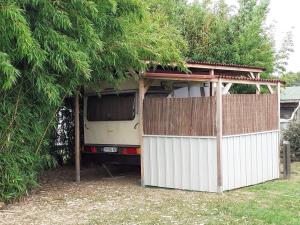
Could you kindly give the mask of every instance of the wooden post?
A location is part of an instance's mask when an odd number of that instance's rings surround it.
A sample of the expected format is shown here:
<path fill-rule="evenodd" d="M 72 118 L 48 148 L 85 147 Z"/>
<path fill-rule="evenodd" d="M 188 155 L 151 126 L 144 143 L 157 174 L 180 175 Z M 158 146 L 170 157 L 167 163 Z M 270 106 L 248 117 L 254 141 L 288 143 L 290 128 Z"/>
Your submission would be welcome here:
<path fill-rule="evenodd" d="M 143 145 L 143 137 L 144 133 L 143 128 L 143 112 L 145 89 L 144 83 L 144 79 L 142 78 L 140 78 L 139 83 L 139 131 L 140 149 L 140 154 L 141 172 L 141 185 L 144 186 L 144 162 Z"/>
<path fill-rule="evenodd" d="M 288 141 L 283 141 L 283 174 L 285 179 L 289 179 L 291 174 L 291 157 L 290 146 L 290 142 Z"/>
<path fill-rule="evenodd" d="M 221 161 L 222 141 L 222 81 L 219 79 L 217 83 L 216 94 L 216 136 L 217 156 L 217 180 L 218 192 L 222 192 L 222 174 Z"/>
<path fill-rule="evenodd" d="M 77 93 L 75 97 L 75 105 L 74 103 L 75 112 L 74 110 L 75 116 L 75 162 L 76 178 L 76 182 L 80 182 L 80 130 L 79 113 L 79 94 Z"/>
<path fill-rule="evenodd" d="M 210 96 L 214 96 L 214 90 L 215 92 L 214 88 L 215 89 L 214 85 L 215 87 L 214 82 L 210 82 Z M 209 72 L 211 77 L 212 76 L 213 78 L 214 74 L 214 70 L 212 68 Z"/>
<path fill-rule="evenodd" d="M 278 164 L 279 164 L 278 167 L 278 177 L 280 177 L 280 171 L 281 159 L 281 155 L 280 157 L 281 150 L 280 145 L 281 147 L 280 133 L 280 129 L 281 131 L 280 126 L 280 90 L 281 86 L 279 81 L 277 84 L 277 100 L 278 108 L 277 106 L 278 110 L 277 114 L 278 122 L 278 161 L 279 159 Z"/>
<path fill-rule="evenodd" d="M 260 94 L 261 89 L 259 84 L 257 85 L 256 86 L 256 94 Z M 260 78 L 260 74 L 258 72 L 257 76 L 258 80 Z"/>

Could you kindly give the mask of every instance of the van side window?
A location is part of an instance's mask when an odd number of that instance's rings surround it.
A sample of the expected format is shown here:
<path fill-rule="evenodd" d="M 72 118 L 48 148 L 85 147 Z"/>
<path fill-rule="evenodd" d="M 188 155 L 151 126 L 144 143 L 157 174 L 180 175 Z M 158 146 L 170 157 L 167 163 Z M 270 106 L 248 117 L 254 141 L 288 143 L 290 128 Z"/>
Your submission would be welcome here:
<path fill-rule="evenodd" d="M 135 99 L 136 93 L 121 93 L 119 94 L 111 94 L 99 96 L 89 96 L 87 100 L 87 121 L 120 121 L 133 120 L 135 117 Z"/>

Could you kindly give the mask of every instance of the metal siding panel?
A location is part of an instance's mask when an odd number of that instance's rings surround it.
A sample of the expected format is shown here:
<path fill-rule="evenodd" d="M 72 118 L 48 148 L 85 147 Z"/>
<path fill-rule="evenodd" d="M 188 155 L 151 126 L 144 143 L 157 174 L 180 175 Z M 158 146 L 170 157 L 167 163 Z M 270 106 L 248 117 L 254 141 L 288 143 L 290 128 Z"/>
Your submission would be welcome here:
<path fill-rule="evenodd" d="M 251 165 L 252 165 L 251 148 L 251 141 L 250 136 L 245 136 L 245 155 L 246 171 L 246 186 L 251 185 L 252 173 L 251 175 L 252 170 Z"/>
<path fill-rule="evenodd" d="M 229 190 L 229 163 L 227 162 L 231 162 L 228 159 L 228 139 L 224 138 L 222 140 L 222 162 L 221 160 L 222 166 L 222 174 L 223 186 L 223 190 Z"/>
<path fill-rule="evenodd" d="M 145 185 L 191 190 L 215 192 L 217 191 L 217 176 L 216 153 L 216 140 L 213 138 L 199 138 L 183 137 L 179 138 L 175 137 L 166 137 L 146 136 L 144 139 L 144 163 Z"/>
<path fill-rule="evenodd" d="M 173 147 L 174 153 L 174 183 L 175 188 L 180 189 L 182 188 L 182 176 L 181 153 L 181 147 L 180 140 L 179 138 L 175 138 L 173 139 L 173 143 L 174 149 Z"/>
<path fill-rule="evenodd" d="M 256 135 L 251 135 L 251 139 L 252 153 L 252 170 L 253 168 L 252 175 L 252 184 L 256 184 L 258 181 L 258 172 L 257 167 L 258 169 L 257 163 L 258 165 L 257 156 L 257 139 Z"/>
<path fill-rule="evenodd" d="M 273 132 L 269 132 L 245 135 L 237 136 L 229 136 L 223 137 L 222 145 L 223 145 L 222 161 L 223 175 L 223 190 L 228 190 L 245 186 L 251 185 L 278 178 L 278 156 L 278 131 Z M 227 162 L 225 162 L 227 154 Z"/>
<path fill-rule="evenodd" d="M 217 158 L 216 141 L 214 140 L 208 140 L 208 165 L 209 169 L 208 178 L 209 185 L 208 186 L 208 191 L 213 192 L 217 192 Z"/>
<path fill-rule="evenodd" d="M 277 175 L 276 168 L 279 168 L 277 167 L 276 166 L 276 160 L 275 155 L 277 151 L 275 150 L 276 146 L 274 144 L 274 138 L 275 140 L 274 136 L 275 132 L 272 132 L 270 136 L 270 151 L 272 163 L 272 177 L 273 179 L 278 177 L 275 175 Z M 278 155 L 277 156 L 278 158 Z"/>
<path fill-rule="evenodd" d="M 172 188 L 174 188 L 174 161 L 173 144 L 173 138 L 166 138 L 165 143 L 166 158 L 165 156 L 166 164 L 166 186 Z"/>
<path fill-rule="evenodd" d="M 143 140 L 143 144 L 144 162 L 144 185 L 150 185 L 151 183 L 151 174 L 150 157 L 150 139 L 152 139 L 148 137 L 144 137 Z"/>
<path fill-rule="evenodd" d="M 204 140 L 198 139 L 199 145 L 199 182 L 200 190 L 207 191 L 209 191 L 209 186 L 208 188 L 209 182 L 208 184 L 209 179 L 208 177 L 209 173 L 208 158 L 208 154 L 209 146 L 208 148 L 209 143 L 208 140 Z"/>
<path fill-rule="evenodd" d="M 241 166 L 240 147 L 239 138 L 240 137 L 236 136 L 234 138 L 234 147 L 233 145 L 234 153 L 234 160 L 235 174 L 235 182 L 234 187 L 239 188 L 237 187 L 241 187 Z"/>
<path fill-rule="evenodd" d="M 268 164 L 268 168 L 267 179 L 269 180 L 273 179 L 274 175 L 273 177 L 273 162 L 272 145 L 272 133 L 268 133 L 266 134 L 267 142 L 266 140 L 267 148 L 268 158 L 267 156 Z"/>
<path fill-rule="evenodd" d="M 261 153 L 262 145 L 262 139 L 261 134 L 258 134 L 256 135 L 257 139 L 257 173 L 258 171 L 257 176 L 257 181 L 258 183 L 262 181 L 263 179 L 263 158 Z"/>
<path fill-rule="evenodd" d="M 275 160 L 274 161 L 274 170 L 275 178 L 279 178 L 280 177 L 279 170 L 279 151 L 278 153 L 279 149 L 278 146 L 279 142 L 278 140 L 279 136 L 279 132 L 274 132 L 273 139 L 273 146 L 274 144 L 273 152 Z"/>
<path fill-rule="evenodd" d="M 272 170 L 272 166 L 270 158 L 271 158 L 271 153 L 270 155 L 268 144 L 269 146 L 268 140 L 269 142 L 268 138 L 269 134 L 267 133 L 266 133 L 263 135 L 264 143 L 265 158 L 266 156 L 265 161 L 264 165 L 265 163 L 266 165 L 266 170 L 264 174 L 265 174 L 265 180 L 268 181 L 266 180 L 271 180 L 270 171 L 271 168 Z"/>
<path fill-rule="evenodd" d="M 150 140 L 150 156 L 151 174 L 151 185 L 153 186 L 157 186 L 158 184 L 158 180 L 157 173 L 158 175 L 157 168 L 157 139 L 156 137 L 152 137 Z"/>
<path fill-rule="evenodd" d="M 222 145 L 221 150 L 222 148 L 221 155 L 221 164 L 222 170 L 221 168 L 222 174 L 222 190 L 227 190 L 227 185 L 228 181 L 227 176 L 227 148 L 226 139 L 223 138 L 221 141 L 221 147 Z"/>
<path fill-rule="evenodd" d="M 190 167 L 190 143 L 189 138 L 181 138 L 181 150 L 182 176 L 182 188 L 185 189 L 190 189 L 190 172 L 191 174 Z"/>
<path fill-rule="evenodd" d="M 268 166 L 269 162 L 268 159 L 267 142 L 267 134 L 261 134 L 262 140 L 262 146 L 261 150 L 262 160 L 263 158 L 262 163 L 262 181 L 264 181 L 268 180 L 268 171 L 269 167 Z"/>
<path fill-rule="evenodd" d="M 166 186 L 166 182 L 165 178 L 166 174 L 166 169 L 165 150 L 165 138 L 163 138 L 159 137 L 158 139 L 157 137 L 157 157 L 158 167 L 157 165 L 158 171 L 158 186 Z"/>
<path fill-rule="evenodd" d="M 199 178 L 200 173 L 199 172 L 199 166 L 203 166 L 199 164 L 199 153 L 200 151 L 198 143 L 198 139 L 190 139 L 191 145 L 191 153 L 190 157 L 191 162 L 190 167 L 191 165 L 191 189 L 194 190 L 200 190 L 199 182 L 200 176 Z"/>
<path fill-rule="evenodd" d="M 247 173 L 246 156 L 246 136 L 240 136 L 239 139 L 240 149 L 239 147 L 240 157 L 241 176 L 240 178 L 241 186 L 247 186 Z"/>
<path fill-rule="evenodd" d="M 228 189 L 231 189 L 235 187 L 235 167 L 234 160 L 235 162 L 234 155 L 234 139 L 233 137 L 229 137 L 228 139 L 227 137 L 228 150 L 227 148 L 228 154 L 228 163 Z"/>

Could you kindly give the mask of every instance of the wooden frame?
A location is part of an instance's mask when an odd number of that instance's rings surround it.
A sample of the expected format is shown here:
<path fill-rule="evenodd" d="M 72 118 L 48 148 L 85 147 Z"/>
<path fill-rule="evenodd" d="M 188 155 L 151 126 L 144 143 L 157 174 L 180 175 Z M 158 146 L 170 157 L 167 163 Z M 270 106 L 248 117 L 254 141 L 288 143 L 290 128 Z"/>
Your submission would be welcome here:
<path fill-rule="evenodd" d="M 187 67 L 191 68 L 195 68 L 217 70 L 237 71 L 242 72 L 253 72 L 260 73 L 264 71 L 263 69 L 251 67 L 242 67 L 226 65 L 214 65 L 208 64 L 202 63 L 204 64 L 196 63 L 187 63 Z"/>
<path fill-rule="evenodd" d="M 140 153 L 141 171 L 141 185 L 144 186 L 144 165 L 143 146 L 143 137 L 144 133 L 143 128 L 143 115 L 144 101 L 145 91 L 146 93 L 145 87 L 145 83 L 143 78 L 140 78 L 139 81 L 139 130 L 140 148 Z"/>
<path fill-rule="evenodd" d="M 222 168 L 221 161 L 222 141 L 222 96 L 222 81 L 220 78 L 217 83 L 216 94 L 216 133 L 217 161 L 217 180 L 218 192 L 222 192 Z"/>
<path fill-rule="evenodd" d="M 261 68 L 241 67 L 198 64 L 187 63 L 187 66 L 191 68 L 202 68 L 210 70 L 208 75 L 201 75 L 177 73 L 164 73 L 148 72 L 141 75 L 139 81 L 139 130 L 140 148 L 141 170 L 141 185 L 144 186 L 144 148 L 143 138 L 144 134 L 143 123 L 143 113 L 145 92 L 146 92 L 152 80 L 176 80 L 187 81 L 210 82 L 211 86 L 210 91 L 211 96 L 215 95 L 216 101 L 216 126 L 217 168 L 217 182 L 218 192 L 222 192 L 222 167 L 221 163 L 222 143 L 223 130 L 222 111 L 223 105 L 222 98 L 223 94 L 228 92 L 232 84 L 243 84 L 254 85 L 257 87 L 257 91 L 260 92 L 260 85 L 266 85 L 270 93 L 274 93 L 272 86 L 277 86 L 278 102 L 278 118 L 280 118 L 280 81 L 274 81 L 259 79 L 259 73 L 263 71 Z M 74 101 L 75 125 L 75 157 L 76 181 L 80 182 L 80 149 L 79 100 L 79 94 L 76 94 Z M 215 70 L 221 70 L 247 72 L 251 74 L 251 78 L 243 78 L 220 76 L 215 76 Z M 278 129 L 280 129 L 280 119 L 278 119 Z M 258 74 L 258 78 L 255 78 L 254 73 Z M 223 87 L 222 83 L 226 83 L 226 87 Z M 279 157 L 280 160 L 280 149 L 278 149 Z M 145 78 L 148 82 L 145 86 Z"/>
<path fill-rule="evenodd" d="M 74 105 L 75 111 L 74 109 L 75 117 L 75 162 L 76 178 L 76 182 L 80 182 L 80 126 L 79 109 L 79 94 L 77 93 L 74 100 Z"/>
<path fill-rule="evenodd" d="M 280 151 L 281 153 L 280 144 L 281 144 L 280 141 L 280 91 L 281 85 L 278 81 L 277 86 L 277 94 L 278 102 L 277 104 L 278 110 L 277 114 L 278 112 L 278 129 L 279 133 L 278 136 L 279 134 L 278 141 L 278 156 L 279 170 L 278 172 L 280 177 L 281 170 L 280 172 L 281 156 Z"/>
<path fill-rule="evenodd" d="M 165 80 L 174 80 L 189 81 L 210 82 L 218 82 L 219 78 L 223 80 L 223 82 L 237 84 L 259 85 L 265 85 L 276 86 L 279 81 L 261 80 L 256 80 L 252 78 L 244 79 L 240 79 L 232 77 L 228 77 L 228 78 L 224 77 L 220 78 L 210 75 L 198 75 L 171 73 L 162 73 L 148 72 L 144 74 L 144 78 L 150 79 Z"/>

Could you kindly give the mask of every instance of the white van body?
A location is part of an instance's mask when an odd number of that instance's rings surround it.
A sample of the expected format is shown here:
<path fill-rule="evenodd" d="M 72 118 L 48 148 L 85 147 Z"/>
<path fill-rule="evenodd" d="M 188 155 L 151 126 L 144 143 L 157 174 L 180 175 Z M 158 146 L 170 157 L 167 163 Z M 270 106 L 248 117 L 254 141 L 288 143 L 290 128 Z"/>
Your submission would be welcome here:
<path fill-rule="evenodd" d="M 97 93 L 92 90 L 85 90 L 84 105 L 84 140 L 85 144 L 98 145 L 123 145 L 128 146 L 130 145 L 135 146 L 139 146 L 139 121 L 138 98 L 138 85 L 137 81 L 133 80 L 128 80 L 121 85 L 117 91 L 111 91 L 112 87 L 108 86 L 104 86 L 102 94 L 119 93 L 117 94 L 128 93 L 135 93 L 135 116 L 133 120 L 113 121 L 89 121 L 87 118 L 87 103 L 89 96 L 97 95 Z"/>

